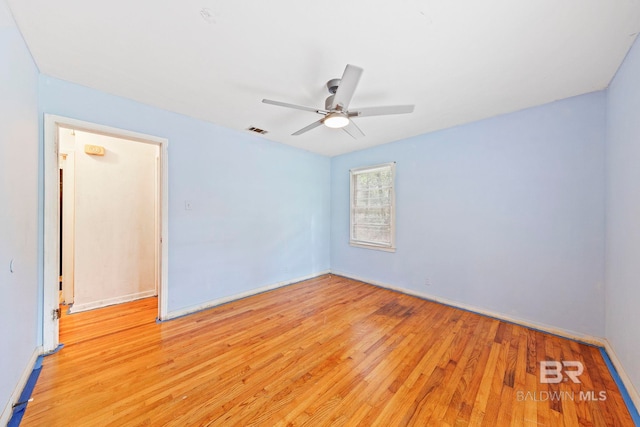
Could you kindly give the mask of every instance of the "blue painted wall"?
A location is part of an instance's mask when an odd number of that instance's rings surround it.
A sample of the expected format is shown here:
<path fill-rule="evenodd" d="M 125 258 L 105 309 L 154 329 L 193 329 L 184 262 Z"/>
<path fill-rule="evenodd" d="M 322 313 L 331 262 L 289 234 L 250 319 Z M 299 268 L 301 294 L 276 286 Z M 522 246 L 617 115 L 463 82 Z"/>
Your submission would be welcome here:
<path fill-rule="evenodd" d="M 598 92 L 409 139 L 333 158 L 331 172 L 331 270 L 466 304 L 520 319 L 594 336 L 604 336 L 604 170 L 605 92 Z M 397 252 L 390 253 L 348 246 L 349 202 L 349 168 L 396 161 Z"/>
<path fill-rule="evenodd" d="M 39 153 L 37 115 L 37 79 L 38 71 L 5 3 L 0 0 L 0 230 L 0 326 L 0 340 L 2 349 L 0 353 L 0 412 L 4 409 L 21 376 L 37 346 L 38 317 L 37 308 L 38 260 L 37 253 L 38 231 L 38 182 L 39 170 L 38 157 Z M 14 273 L 10 272 L 10 261 L 14 259 Z"/>
<path fill-rule="evenodd" d="M 640 301 L 640 42 L 636 41 L 608 90 L 607 105 L 607 180 L 606 193 L 607 197 L 606 226 L 607 236 L 606 249 L 606 336 L 635 386 L 637 396 L 640 391 L 640 312 L 638 308 Z"/>
<path fill-rule="evenodd" d="M 39 84 L 40 112 L 53 114 L 167 138 L 169 142 L 169 312 L 179 310 L 265 286 L 329 270 L 330 186 L 330 158 L 275 143 L 254 135 L 236 131 L 42 75 Z M 191 202 L 192 210 L 185 210 L 186 200 Z"/>

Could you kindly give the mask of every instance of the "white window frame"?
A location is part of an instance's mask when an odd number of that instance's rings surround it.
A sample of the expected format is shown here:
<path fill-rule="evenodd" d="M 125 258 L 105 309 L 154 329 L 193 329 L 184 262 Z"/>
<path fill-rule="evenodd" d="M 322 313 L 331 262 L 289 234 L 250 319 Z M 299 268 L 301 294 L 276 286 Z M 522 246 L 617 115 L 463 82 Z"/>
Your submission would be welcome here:
<path fill-rule="evenodd" d="M 396 177 L 395 179 L 396 162 L 391 162 L 387 163 L 350 169 L 350 198 L 349 215 L 350 219 L 349 228 L 349 243 L 351 246 L 385 251 L 392 252 L 396 252 L 396 241 L 395 237 L 396 231 L 396 223 L 395 185 Z M 383 168 L 391 168 L 390 206 L 390 243 L 373 242 L 358 240 L 354 238 L 354 190 L 355 176 L 361 174 L 375 171 Z"/>

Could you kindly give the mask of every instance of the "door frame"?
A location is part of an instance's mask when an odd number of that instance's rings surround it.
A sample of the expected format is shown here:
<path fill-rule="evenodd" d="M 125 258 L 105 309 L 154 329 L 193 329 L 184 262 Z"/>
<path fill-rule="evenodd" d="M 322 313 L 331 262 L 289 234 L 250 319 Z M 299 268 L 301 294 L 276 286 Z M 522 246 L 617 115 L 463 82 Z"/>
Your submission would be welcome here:
<path fill-rule="evenodd" d="M 62 250 L 62 271 L 61 269 L 63 299 L 66 304 L 73 303 L 74 299 L 74 281 L 75 241 L 75 152 L 60 153 L 58 160 L 61 171 L 63 171 L 61 188 L 62 190 L 62 208 L 61 213 L 62 217 L 60 223 L 63 229 L 61 235 L 62 240 L 60 243 Z"/>
<path fill-rule="evenodd" d="M 158 320 L 167 319 L 168 305 L 168 254 L 169 250 L 168 233 L 168 140 L 164 138 L 97 124 L 50 114 L 44 114 L 44 223 L 43 310 L 42 314 L 43 324 L 43 352 L 48 353 L 55 351 L 59 344 L 59 334 L 58 321 L 53 311 L 59 308 L 59 269 L 60 221 L 59 202 L 60 198 L 59 167 L 59 128 L 66 128 L 125 139 L 134 142 L 152 144 L 158 146 L 159 161 L 158 166 L 159 185 L 157 197 L 158 201 L 157 215 L 159 222 L 156 245 L 159 249 L 157 254 L 158 312 Z"/>

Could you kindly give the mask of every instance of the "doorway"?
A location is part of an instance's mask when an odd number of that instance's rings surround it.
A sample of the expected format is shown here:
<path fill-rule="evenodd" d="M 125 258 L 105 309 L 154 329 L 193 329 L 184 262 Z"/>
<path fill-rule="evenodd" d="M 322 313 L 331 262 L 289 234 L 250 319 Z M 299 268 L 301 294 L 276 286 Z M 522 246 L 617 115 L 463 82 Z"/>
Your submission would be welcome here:
<path fill-rule="evenodd" d="M 44 352 L 54 351 L 59 345 L 58 319 L 60 315 L 58 305 L 60 297 L 59 274 L 62 264 L 63 297 L 77 303 L 77 311 L 94 308 L 144 297 L 153 294 L 158 294 L 158 319 L 166 319 L 167 265 L 168 250 L 167 233 L 168 204 L 167 191 L 167 143 L 166 139 L 56 116 L 45 115 L 45 145 L 44 257 L 43 334 Z M 109 182 L 92 179 L 87 172 L 87 166 L 99 169 L 112 168 L 126 158 L 131 164 L 139 153 L 156 153 L 152 160 L 145 160 L 146 166 L 131 167 L 128 173 L 137 174 L 139 169 L 154 170 L 151 183 L 147 178 L 145 190 L 135 195 L 130 194 L 121 202 L 126 206 L 114 209 L 128 212 L 140 209 L 140 199 L 152 199 L 153 206 L 144 208 L 147 234 L 151 244 L 146 244 L 144 250 L 151 258 L 143 272 L 133 272 L 134 277 L 146 277 L 145 289 L 117 289 L 118 295 L 105 294 L 105 286 L 79 293 L 75 292 L 82 278 L 92 277 L 92 284 L 113 275 L 108 262 L 117 262 L 118 250 L 113 248 L 107 254 L 117 254 L 115 259 L 98 259 L 99 263 L 104 266 L 102 272 L 95 266 L 87 266 L 85 257 L 83 268 L 74 268 L 73 264 L 77 257 L 61 259 L 61 253 L 73 254 L 76 249 L 85 256 L 92 247 L 97 250 L 105 244 L 104 221 L 118 216 L 104 217 L 92 225 L 92 218 L 83 211 L 84 224 L 68 218 L 77 199 L 72 203 L 76 197 L 87 197 L 98 203 L 94 210 L 98 212 L 113 208 L 116 193 L 123 192 Z M 80 138 L 73 150 L 69 145 L 69 135 Z M 61 215 L 61 191 L 64 191 L 63 203 L 66 215 Z M 74 248 L 67 236 L 74 236 L 79 248 Z M 117 169 L 111 169 L 111 177 L 118 177 L 121 172 Z M 102 233 L 102 242 L 92 242 L 93 237 L 97 238 Z M 112 282 L 122 283 L 119 277 L 113 277 Z M 60 168 L 64 169 L 62 183 L 60 177 Z M 110 150 L 111 156 L 99 156 Z M 85 227 L 80 231 L 76 232 L 76 227 Z M 116 269 L 119 273 L 127 268 Z M 126 247 L 131 248 L 131 240 Z"/>

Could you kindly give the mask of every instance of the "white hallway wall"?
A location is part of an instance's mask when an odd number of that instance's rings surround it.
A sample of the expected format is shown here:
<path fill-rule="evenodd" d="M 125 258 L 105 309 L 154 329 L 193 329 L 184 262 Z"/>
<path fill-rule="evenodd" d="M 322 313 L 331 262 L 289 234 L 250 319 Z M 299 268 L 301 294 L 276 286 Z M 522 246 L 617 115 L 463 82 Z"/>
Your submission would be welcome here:
<path fill-rule="evenodd" d="M 125 140 L 108 136 L 75 131 L 75 218 L 74 303 L 71 311 L 75 312 L 143 297 L 154 295 L 156 287 L 155 253 L 156 247 L 155 201 L 156 185 L 156 161 L 159 149 L 156 145 Z M 85 145 L 97 145 L 105 148 L 105 156 L 90 155 L 84 152 Z"/>

